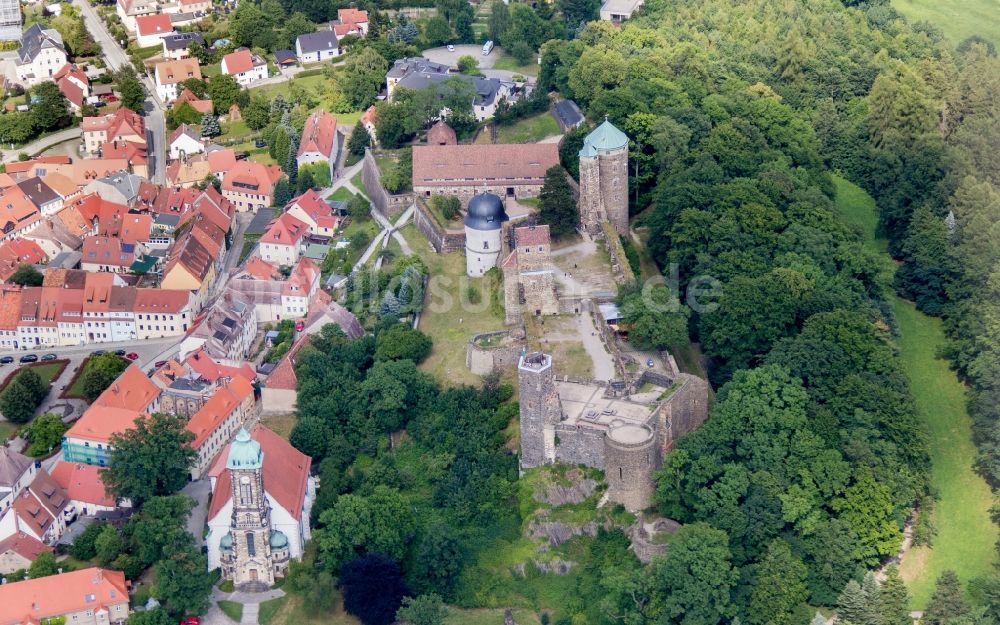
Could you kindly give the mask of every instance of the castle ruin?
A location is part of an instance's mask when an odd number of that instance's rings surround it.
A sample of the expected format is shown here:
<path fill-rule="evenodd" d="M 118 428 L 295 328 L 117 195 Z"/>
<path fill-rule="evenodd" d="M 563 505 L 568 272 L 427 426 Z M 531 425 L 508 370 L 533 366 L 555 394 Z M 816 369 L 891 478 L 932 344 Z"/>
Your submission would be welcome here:
<path fill-rule="evenodd" d="M 517 227 L 513 229 L 513 248 L 501 264 L 504 280 L 505 325 L 515 325 L 522 323 L 522 311 L 527 310 L 537 316 L 559 314 L 559 304 L 551 258 L 551 239 L 548 225 Z"/>
<path fill-rule="evenodd" d="M 518 364 L 520 400 L 521 449 L 520 466 L 525 469 L 552 463 L 579 464 L 603 470 L 608 484 L 608 501 L 622 504 L 632 512 L 650 507 L 654 488 L 653 475 L 678 436 L 698 428 L 708 415 L 708 385 L 705 380 L 688 374 L 678 373 L 671 377 L 650 371 L 644 372 L 633 384 L 619 389 L 601 384 L 560 381 L 556 378 L 552 356 L 541 352 L 522 354 Z M 652 389 L 639 393 L 635 391 L 645 384 Z"/>

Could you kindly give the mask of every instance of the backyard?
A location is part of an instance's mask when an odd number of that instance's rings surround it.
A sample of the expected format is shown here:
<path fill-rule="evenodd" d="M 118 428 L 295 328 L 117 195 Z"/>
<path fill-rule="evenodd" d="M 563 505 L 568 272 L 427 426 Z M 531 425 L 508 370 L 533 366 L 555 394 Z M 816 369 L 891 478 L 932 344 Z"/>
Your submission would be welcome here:
<path fill-rule="evenodd" d="M 897 343 L 903 368 L 910 380 L 917 411 L 929 436 L 931 463 L 931 486 L 940 497 L 935 504 L 934 523 L 937 531 L 932 546 L 911 548 L 905 555 L 900 568 L 902 576 L 909 586 L 912 607 L 924 609 L 933 590 L 935 581 L 945 570 L 954 570 L 964 583 L 987 576 L 992 570 L 995 551 L 984 546 L 995 544 L 998 529 L 990 520 L 991 493 L 987 484 L 971 465 L 976 454 L 971 432 L 971 420 L 965 408 L 966 402 L 965 389 L 945 360 L 936 355 L 945 340 L 940 319 L 929 317 L 919 311 L 909 302 L 893 296 L 891 303 L 898 327 Z M 875 202 L 862 189 L 839 177 L 835 181 L 837 192 L 837 205 L 846 222 L 857 227 L 869 249 L 882 252 L 886 242 L 876 240 L 874 234 L 877 221 Z M 891 263 L 887 256 L 883 256 L 888 270 Z"/>
<path fill-rule="evenodd" d="M 538 142 L 548 137 L 560 135 L 561 131 L 554 117 L 547 111 L 521 119 L 512 124 L 497 127 L 496 144 L 517 144 Z M 476 139 L 477 144 L 487 144 L 491 142 L 491 134 L 488 126 L 479 133 Z"/>

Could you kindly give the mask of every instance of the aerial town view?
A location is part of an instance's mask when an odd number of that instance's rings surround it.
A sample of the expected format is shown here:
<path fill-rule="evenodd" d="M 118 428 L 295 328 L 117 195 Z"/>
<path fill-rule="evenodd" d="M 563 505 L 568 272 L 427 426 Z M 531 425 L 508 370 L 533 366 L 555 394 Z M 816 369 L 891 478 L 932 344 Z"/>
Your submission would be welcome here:
<path fill-rule="evenodd" d="M 1000 4 L 982 0 L 0 0 L 0 625 L 1000 625 L 1000 123 Z"/>

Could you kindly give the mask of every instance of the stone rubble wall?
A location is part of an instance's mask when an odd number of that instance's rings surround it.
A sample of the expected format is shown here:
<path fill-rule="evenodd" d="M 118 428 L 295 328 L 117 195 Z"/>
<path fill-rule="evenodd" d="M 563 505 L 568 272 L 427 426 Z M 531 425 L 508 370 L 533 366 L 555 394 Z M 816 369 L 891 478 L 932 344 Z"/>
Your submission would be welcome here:
<path fill-rule="evenodd" d="M 373 205 L 374 210 L 378 211 L 383 217 L 390 221 L 394 221 L 396 217 L 408 208 L 414 202 L 414 194 L 410 192 L 401 194 L 390 194 L 381 184 L 380 178 L 381 174 L 370 148 L 366 148 L 362 169 L 362 182 L 365 190 Z"/>

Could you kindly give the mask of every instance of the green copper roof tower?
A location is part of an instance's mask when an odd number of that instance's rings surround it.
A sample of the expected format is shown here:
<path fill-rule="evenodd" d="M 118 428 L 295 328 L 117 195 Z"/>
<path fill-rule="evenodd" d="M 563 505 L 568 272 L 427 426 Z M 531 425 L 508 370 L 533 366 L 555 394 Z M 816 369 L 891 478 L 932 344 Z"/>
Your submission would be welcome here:
<path fill-rule="evenodd" d="M 599 153 L 623 148 L 627 146 L 629 139 L 624 133 L 606 119 L 603 123 L 586 136 L 583 147 L 579 153 L 579 156 L 586 157 L 591 157 L 595 156 Z"/>
<path fill-rule="evenodd" d="M 260 444 L 251 438 L 245 428 L 241 428 L 237 434 L 234 441 L 231 443 L 226 465 L 228 469 L 260 469 L 263 464 L 263 453 Z"/>

